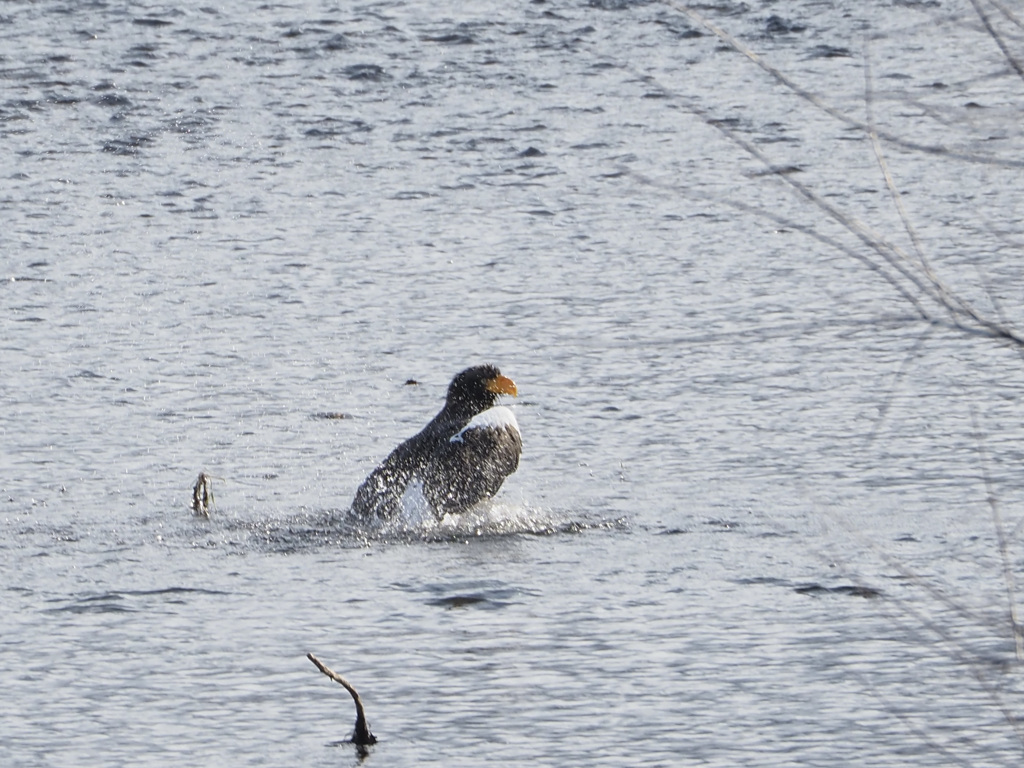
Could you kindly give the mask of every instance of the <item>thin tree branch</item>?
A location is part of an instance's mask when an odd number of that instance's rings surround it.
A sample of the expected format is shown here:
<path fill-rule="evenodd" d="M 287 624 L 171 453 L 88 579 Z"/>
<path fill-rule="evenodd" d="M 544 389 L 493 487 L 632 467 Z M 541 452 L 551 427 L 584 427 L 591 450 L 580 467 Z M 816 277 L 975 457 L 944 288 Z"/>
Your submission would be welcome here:
<path fill-rule="evenodd" d="M 971 3 L 987 31 L 1001 51 L 1014 71 L 1024 80 L 1024 68 L 1018 60 L 1012 55 L 1001 36 L 992 25 L 987 14 L 984 11 L 977 0 L 970 0 Z"/>
<path fill-rule="evenodd" d="M 664 0 L 666 4 L 686 15 L 693 21 L 713 34 L 734 50 L 745 56 L 792 92 L 842 123 L 867 132 L 868 127 L 862 122 L 833 107 L 812 92 L 804 88 L 764 60 L 753 51 L 702 14 L 690 7 L 674 0 Z M 959 159 L 968 162 L 1009 167 L 1024 167 L 1024 160 L 972 153 L 959 152 L 942 145 L 932 145 L 911 141 L 887 132 L 881 132 L 878 136 L 886 141 L 908 149 Z"/>
<path fill-rule="evenodd" d="M 354 701 L 356 709 L 356 719 L 354 731 L 351 741 L 360 746 L 374 744 L 377 740 L 369 728 L 360 696 L 354 687 L 342 677 L 326 666 L 313 653 L 307 653 L 307 657 L 322 673 L 341 685 L 349 692 Z"/>

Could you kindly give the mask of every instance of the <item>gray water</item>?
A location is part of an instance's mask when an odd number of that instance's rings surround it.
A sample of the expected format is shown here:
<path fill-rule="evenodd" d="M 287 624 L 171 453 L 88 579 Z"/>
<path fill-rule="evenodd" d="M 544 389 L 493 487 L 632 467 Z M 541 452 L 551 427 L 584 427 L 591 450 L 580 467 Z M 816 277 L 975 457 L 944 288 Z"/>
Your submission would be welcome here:
<path fill-rule="evenodd" d="M 2 621 L 0 763 L 19 766 L 136 765 L 1019 765 L 1024 748 L 1021 676 L 1009 607 L 1022 576 L 1022 349 L 999 332 L 1024 332 L 1022 10 L 1015 2 L 925 2 L 715 2 L 688 11 L 672 2 L 157 4 L 6 2 L 0 9 L 0 436 Z M 365 531 L 344 519 L 354 489 L 373 465 L 438 411 L 453 373 L 489 360 L 518 382 L 524 460 L 492 506 L 461 519 Z M 359 687 L 379 742 L 363 757 L 347 741 L 354 717 L 350 698 L 303 658 L 311 651 Z M 190 490 L 200 470 L 215 478 L 211 519 L 191 515 Z M 979 317 L 954 316 L 944 305 L 963 299 Z M 867 127 L 876 127 L 888 185 Z M 928 271 L 950 289 L 939 297 Z"/>

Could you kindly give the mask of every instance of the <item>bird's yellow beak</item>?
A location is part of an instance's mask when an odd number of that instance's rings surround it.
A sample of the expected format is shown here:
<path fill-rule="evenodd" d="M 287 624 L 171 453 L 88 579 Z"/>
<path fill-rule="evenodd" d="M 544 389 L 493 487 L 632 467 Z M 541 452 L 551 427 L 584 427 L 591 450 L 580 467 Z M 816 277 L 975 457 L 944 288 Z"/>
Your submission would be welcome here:
<path fill-rule="evenodd" d="M 486 385 L 487 390 L 496 394 L 505 394 L 517 396 L 517 388 L 514 382 L 509 378 L 502 375 L 497 376 L 497 377 L 487 380 Z"/>

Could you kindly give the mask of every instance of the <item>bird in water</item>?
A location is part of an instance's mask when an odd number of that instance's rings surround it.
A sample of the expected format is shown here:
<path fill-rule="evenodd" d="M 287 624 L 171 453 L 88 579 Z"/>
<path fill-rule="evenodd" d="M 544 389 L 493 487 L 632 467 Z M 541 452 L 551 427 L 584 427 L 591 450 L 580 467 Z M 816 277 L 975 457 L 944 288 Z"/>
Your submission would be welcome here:
<path fill-rule="evenodd" d="M 510 408 L 495 405 L 499 395 L 518 395 L 515 383 L 492 365 L 482 365 L 469 368 L 456 375 L 449 386 L 444 407 L 419 433 L 399 445 L 370 474 L 357 490 L 351 509 L 353 514 L 366 518 L 390 519 L 403 511 L 402 498 L 411 484 L 422 483 L 422 494 L 439 520 L 447 514 L 464 512 L 478 503 L 495 495 L 507 477 L 517 469 L 522 447 L 519 427 Z"/>

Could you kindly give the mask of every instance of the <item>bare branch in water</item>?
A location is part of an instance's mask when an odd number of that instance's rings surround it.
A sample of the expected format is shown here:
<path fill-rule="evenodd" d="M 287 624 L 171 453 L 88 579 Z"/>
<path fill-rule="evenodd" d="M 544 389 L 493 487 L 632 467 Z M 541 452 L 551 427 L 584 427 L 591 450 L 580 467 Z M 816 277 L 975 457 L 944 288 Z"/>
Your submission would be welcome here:
<path fill-rule="evenodd" d="M 354 701 L 356 709 L 356 719 L 354 731 L 351 741 L 360 746 L 370 745 L 376 743 L 377 739 L 370 731 L 361 699 L 355 688 L 342 677 L 326 666 L 313 653 L 307 653 L 307 657 L 322 673 L 341 685 L 349 692 Z"/>
<path fill-rule="evenodd" d="M 210 518 L 210 510 L 214 503 L 211 477 L 204 472 L 201 471 L 193 488 L 192 500 L 191 507 L 195 515 L 207 518 Z"/>

